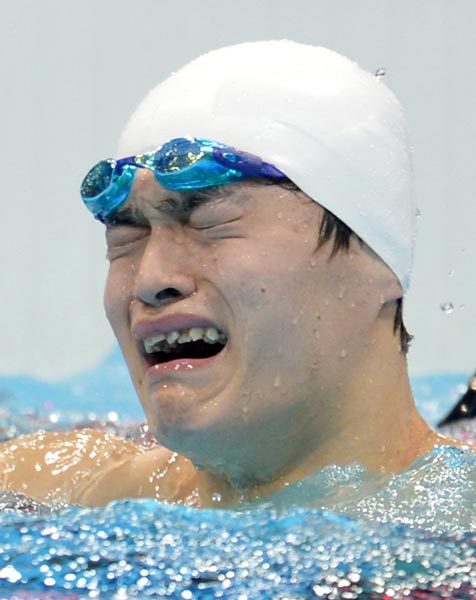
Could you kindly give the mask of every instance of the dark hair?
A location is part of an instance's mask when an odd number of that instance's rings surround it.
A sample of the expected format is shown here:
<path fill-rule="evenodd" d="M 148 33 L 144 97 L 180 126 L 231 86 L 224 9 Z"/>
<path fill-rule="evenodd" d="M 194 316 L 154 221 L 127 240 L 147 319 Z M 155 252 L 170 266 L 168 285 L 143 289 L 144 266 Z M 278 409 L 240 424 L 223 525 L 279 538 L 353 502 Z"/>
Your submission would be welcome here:
<path fill-rule="evenodd" d="M 333 247 L 330 257 L 335 256 L 339 250 L 348 251 L 351 237 L 354 236 L 362 246 L 365 242 L 336 216 L 323 206 L 324 216 L 319 228 L 317 244 L 317 250 L 333 238 Z M 396 312 L 395 312 L 393 329 L 394 335 L 399 331 L 400 341 L 400 351 L 406 355 L 413 336 L 408 333 L 403 321 L 403 296 L 396 300 Z M 289 191 L 302 191 L 295 183 L 290 180 L 285 180 L 276 183 Z M 273 180 L 262 178 L 258 178 L 259 183 L 272 184 L 276 184 Z"/>

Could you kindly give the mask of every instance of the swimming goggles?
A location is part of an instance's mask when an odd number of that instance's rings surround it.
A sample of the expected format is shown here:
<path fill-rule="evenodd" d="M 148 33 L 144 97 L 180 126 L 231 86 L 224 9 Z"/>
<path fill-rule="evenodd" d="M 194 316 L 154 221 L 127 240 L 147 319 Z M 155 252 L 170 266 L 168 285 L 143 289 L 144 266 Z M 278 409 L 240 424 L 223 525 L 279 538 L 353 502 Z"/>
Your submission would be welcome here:
<path fill-rule="evenodd" d="M 231 183 L 250 177 L 265 177 L 278 180 L 288 179 L 285 175 L 275 167 L 254 155 L 208 139 L 191 137 L 173 139 L 151 152 L 119 159 L 106 159 L 96 164 L 86 175 L 81 186 L 81 198 L 97 220 L 104 221 L 111 217 L 126 200 L 129 194 L 138 168 L 145 168 L 151 170 L 160 184 L 170 190 L 185 190 L 201 188 Z"/>

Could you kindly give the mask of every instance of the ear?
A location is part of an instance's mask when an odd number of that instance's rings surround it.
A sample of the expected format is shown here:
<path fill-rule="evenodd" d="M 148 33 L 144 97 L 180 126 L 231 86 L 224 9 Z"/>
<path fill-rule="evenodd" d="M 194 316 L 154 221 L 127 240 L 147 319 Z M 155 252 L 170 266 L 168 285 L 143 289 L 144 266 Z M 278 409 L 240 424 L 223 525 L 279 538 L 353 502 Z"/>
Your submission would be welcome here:
<path fill-rule="evenodd" d="M 394 273 L 390 269 L 385 263 L 384 265 L 389 272 L 390 276 L 384 291 L 382 294 L 384 303 L 394 302 L 404 296 L 404 292 L 399 281 Z"/>
<path fill-rule="evenodd" d="M 400 282 L 395 274 L 391 269 L 368 245 L 353 236 L 352 235 L 350 243 L 350 250 L 360 257 L 362 261 L 363 273 L 372 280 L 372 286 L 380 295 L 382 305 L 388 303 L 394 302 L 403 296 L 404 292 Z"/>

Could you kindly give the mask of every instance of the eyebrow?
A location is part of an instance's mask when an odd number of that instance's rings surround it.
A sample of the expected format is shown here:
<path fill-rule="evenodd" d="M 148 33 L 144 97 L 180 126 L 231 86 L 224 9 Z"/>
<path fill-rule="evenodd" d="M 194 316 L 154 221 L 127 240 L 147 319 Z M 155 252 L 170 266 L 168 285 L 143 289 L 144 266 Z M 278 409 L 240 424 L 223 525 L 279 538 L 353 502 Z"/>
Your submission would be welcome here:
<path fill-rule="evenodd" d="M 169 197 L 152 204 L 153 209 L 178 218 L 183 218 L 188 217 L 193 210 L 199 206 L 209 201 L 220 200 L 230 197 L 235 191 L 229 188 L 237 186 L 217 185 L 211 187 L 177 191 L 179 198 Z M 123 206 L 119 210 L 104 221 L 105 225 L 136 224 L 148 224 L 141 210 L 134 205 L 130 206 Z"/>

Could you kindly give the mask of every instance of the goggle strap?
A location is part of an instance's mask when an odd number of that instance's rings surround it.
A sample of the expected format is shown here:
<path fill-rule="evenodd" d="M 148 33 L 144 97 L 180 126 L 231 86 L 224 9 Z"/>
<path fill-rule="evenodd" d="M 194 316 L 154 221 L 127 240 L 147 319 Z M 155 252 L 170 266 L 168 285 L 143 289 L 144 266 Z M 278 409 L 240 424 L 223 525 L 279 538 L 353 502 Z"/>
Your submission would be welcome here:
<path fill-rule="evenodd" d="M 280 179 L 287 178 L 284 174 L 271 164 L 265 162 L 260 158 L 255 155 L 243 151 L 239 151 L 229 148 L 213 148 L 213 156 L 214 160 L 226 168 L 237 170 L 246 177 L 256 177 L 263 176 L 276 178 Z"/>

